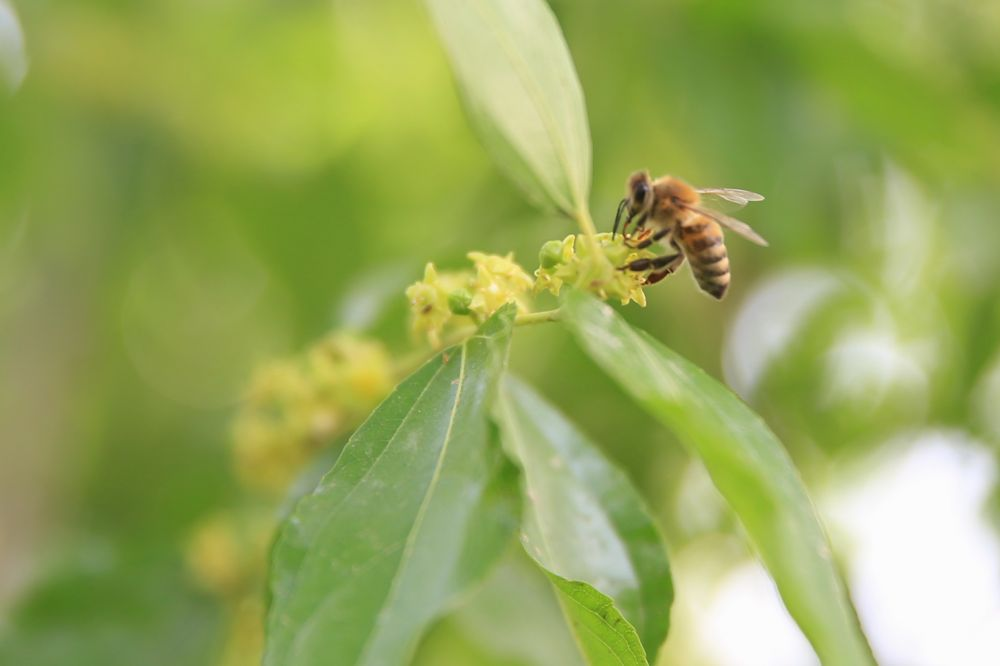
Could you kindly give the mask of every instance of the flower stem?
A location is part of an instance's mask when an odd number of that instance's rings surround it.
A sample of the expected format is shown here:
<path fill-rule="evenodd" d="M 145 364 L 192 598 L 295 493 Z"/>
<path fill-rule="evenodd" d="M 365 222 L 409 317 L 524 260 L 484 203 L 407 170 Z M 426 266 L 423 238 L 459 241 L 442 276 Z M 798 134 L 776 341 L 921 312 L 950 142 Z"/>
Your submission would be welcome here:
<path fill-rule="evenodd" d="M 399 378 L 404 378 L 421 366 L 428 358 L 441 350 L 460 343 L 471 336 L 478 330 L 478 326 L 465 326 L 452 331 L 442 339 L 439 349 L 419 349 L 405 356 L 395 364 L 395 373 Z M 515 317 L 514 326 L 523 326 L 540 324 L 559 320 L 560 314 L 560 309 L 520 314 Z"/>
<path fill-rule="evenodd" d="M 515 326 L 529 325 L 554 321 L 558 321 L 560 317 L 560 311 L 557 307 L 557 309 L 517 315 L 514 322 Z"/>
<path fill-rule="evenodd" d="M 593 221 L 588 210 L 584 210 L 579 212 L 574 216 L 577 222 L 585 236 L 592 242 L 596 244 L 595 238 L 597 231 Z"/>
<path fill-rule="evenodd" d="M 588 269 L 581 271 L 575 286 L 583 290 L 589 290 L 594 283 L 602 283 L 613 269 L 608 259 L 601 250 L 596 236 L 597 232 L 595 225 L 588 210 L 584 209 L 575 213 L 575 218 L 587 242 L 591 263 Z"/>

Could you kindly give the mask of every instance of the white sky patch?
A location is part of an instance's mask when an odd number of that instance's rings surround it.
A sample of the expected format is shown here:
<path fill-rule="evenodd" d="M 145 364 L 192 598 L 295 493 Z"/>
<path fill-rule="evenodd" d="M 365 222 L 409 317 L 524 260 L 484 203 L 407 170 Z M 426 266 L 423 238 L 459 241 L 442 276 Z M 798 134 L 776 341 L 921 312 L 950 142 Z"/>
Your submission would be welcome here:
<path fill-rule="evenodd" d="M 901 437 L 879 448 L 870 459 L 840 470 L 840 479 L 818 499 L 838 553 L 845 557 L 848 583 L 868 638 L 881 666 L 995 666 L 1000 663 L 1000 539 L 986 517 L 986 505 L 998 472 L 990 448 L 958 431 L 926 431 Z M 717 533 L 708 533 L 674 554 L 677 595 L 672 633 L 660 665 L 680 663 L 701 666 L 816 666 L 820 662 L 785 609 L 768 574 L 757 561 L 748 559 Z"/>
<path fill-rule="evenodd" d="M 734 568 L 721 580 L 698 625 L 699 642 L 703 653 L 717 666 L 819 666 L 819 661 L 812 649 L 784 608 L 774 584 L 758 562 L 747 562 Z"/>
<path fill-rule="evenodd" d="M 881 664 L 888 666 L 994 666 L 1000 663 L 1000 541 L 982 513 L 996 476 L 996 464 L 987 448 L 958 432 L 926 432 L 896 443 L 853 479 L 842 483 L 823 505 L 838 543 L 852 546 L 849 554 L 850 586 L 863 623 Z"/>
<path fill-rule="evenodd" d="M 820 666 L 812 649 L 787 612 L 772 581 L 760 563 L 751 557 L 742 535 L 710 531 L 672 553 L 671 563 L 676 587 L 676 596 L 671 618 L 670 634 L 657 662 L 659 666 Z"/>

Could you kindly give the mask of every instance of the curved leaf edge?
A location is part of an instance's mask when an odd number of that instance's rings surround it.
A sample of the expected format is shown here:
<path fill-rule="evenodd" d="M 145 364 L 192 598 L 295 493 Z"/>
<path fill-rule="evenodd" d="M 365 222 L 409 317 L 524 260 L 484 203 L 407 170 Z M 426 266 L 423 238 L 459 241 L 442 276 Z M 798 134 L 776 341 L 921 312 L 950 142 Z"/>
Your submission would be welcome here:
<path fill-rule="evenodd" d="M 745 534 L 775 581 L 783 601 L 796 622 L 825 664 L 851 666 L 865 665 L 873 666 L 877 663 L 858 616 L 849 591 L 840 571 L 830 557 L 830 540 L 798 471 L 787 452 L 770 430 L 763 418 L 727 387 L 699 367 L 672 351 L 647 332 L 634 328 L 608 305 L 587 294 L 569 289 L 562 299 L 564 315 L 562 321 L 586 354 L 615 381 L 622 385 L 623 380 L 609 370 L 595 352 L 588 348 L 590 344 L 622 345 L 621 339 L 608 333 L 600 340 L 590 340 L 580 326 L 581 313 L 587 308 L 626 330 L 637 339 L 655 348 L 660 346 L 670 358 L 680 363 L 689 375 L 707 383 L 712 391 L 734 401 L 750 423 L 778 443 L 776 458 L 791 466 L 791 478 L 784 480 L 791 484 L 793 490 L 804 498 L 803 506 L 790 507 L 793 512 L 807 514 L 812 523 L 812 530 L 822 543 L 818 544 L 817 556 L 830 567 L 822 573 L 834 603 L 842 613 L 841 623 L 832 633 L 840 633 L 841 641 L 829 640 L 831 635 L 817 631 L 817 625 L 810 622 L 803 623 L 790 604 L 794 599 L 786 585 L 781 583 L 797 566 L 792 564 L 787 571 L 772 571 L 772 563 L 766 555 L 771 549 L 747 529 Z M 623 385 L 625 392 L 641 407 L 666 426 L 672 428 L 653 407 L 654 400 L 639 395 L 627 385 Z M 759 485 L 754 474 L 746 474 L 744 480 Z M 743 524 L 744 519 L 739 510 L 730 504 L 731 508 Z M 678 432 L 683 441 L 688 433 Z M 760 497 L 769 502 L 771 497 Z"/>
<path fill-rule="evenodd" d="M 635 591 L 640 601 L 634 626 L 646 653 L 653 661 L 669 635 L 670 613 L 674 598 L 674 587 L 666 540 L 658 523 L 641 494 L 625 471 L 613 461 L 563 412 L 522 379 L 508 372 L 501 381 L 494 409 L 497 421 L 510 433 L 503 438 L 503 451 L 520 472 L 520 489 L 523 503 L 522 522 L 529 516 L 534 502 L 516 440 L 520 437 L 513 425 L 504 427 L 508 419 L 516 419 L 515 409 L 526 409 L 525 402 L 552 413 L 576 439 L 578 459 L 587 461 L 586 469 L 578 469 L 574 476 L 579 482 L 589 486 L 594 499 L 605 509 L 608 525 L 620 540 L 629 564 L 636 570 L 640 585 Z M 648 559 L 650 548 L 655 548 L 662 559 L 662 578 L 650 579 L 648 563 L 635 560 L 641 553 Z M 655 620 L 650 618 L 650 606 L 658 602 L 665 604 L 664 614 Z M 539 566 L 554 575 L 561 576 L 560 572 L 552 569 L 534 553 L 528 553 Z M 522 545 L 528 551 L 527 534 L 522 526 Z M 625 504 L 634 516 L 623 516 L 621 512 Z M 595 465 L 607 476 L 602 479 L 595 472 Z M 624 492 L 625 496 L 612 497 L 614 491 Z M 617 604 L 615 609 L 624 616 Z M 595 587 L 596 592 L 605 594 Z"/>
<path fill-rule="evenodd" d="M 591 666 L 617 665 L 624 666 L 649 666 L 647 655 L 635 627 L 625 619 L 611 599 L 586 582 L 566 579 L 548 570 L 529 552 L 529 556 L 548 578 L 553 587 L 570 629 L 582 654 Z M 610 658 L 603 659 L 595 654 L 592 640 L 596 640 L 606 651 Z M 604 635 L 594 630 L 593 626 L 608 631 Z M 573 609 L 579 609 L 584 615 L 576 615 Z M 614 644 L 607 642 L 609 638 L 616 639 Z"/>

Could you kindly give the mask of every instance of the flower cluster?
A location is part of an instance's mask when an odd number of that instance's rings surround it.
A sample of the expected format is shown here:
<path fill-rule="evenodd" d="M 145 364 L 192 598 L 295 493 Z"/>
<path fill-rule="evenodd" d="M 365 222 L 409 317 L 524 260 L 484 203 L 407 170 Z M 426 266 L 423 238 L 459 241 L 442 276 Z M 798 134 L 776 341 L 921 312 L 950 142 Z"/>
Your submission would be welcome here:
<path fill-rule="evenodd" d="M 233 426 L 232 448 L 235 471 L 248 493 L 249 505 L 234 511 L 220 512 L 202 520 L 190 537 L 187 548 L 188 567 L 199 584 L 226 602 L 230 626 L 220 663 L 224 666 L 258 662 L 263 643 L 262 627 L 264 608 L 260 593 L 266 569 L 267 550 L 275 529 L 274 508 L 302 470 L 321 449 L 358 424 L 392 388 L 396 378 L 388 351 L 378 342 L 339 331 L 324 338 L 298 356 L 268 363 L 257 370 Z"/>
<path fill-rule="evenodd" d="M 647 302 L 642 288 L 650 271 L 640 272 L 619 269 L 632 261 L 657 256 L 652 251 L 628 247 L 622 234 L 612 239 L 611 233 L 601 233 L 594 238 L 596 245 L 603 257 L 595 257 L 586 239 L 575 235 L 570 235 L 561 241 L 555 240 L 544 244 L 539 255 L 540 266 L 536 272 L 535 292 L 547 291 L 558 296 L 565 283 L 587 289 L 604 300 L 617 297 L 623 305 L 633 301 L 644 307 Z"/>
<path fill-rule="evenodd" d="M 201 521 L 189 539 L 186 553 L 189 568 L 201 586 L 223 598 L 232 598 L 253 591 L 265 571 L 267 548 L 275 527 L 270 512 L 252 510 L 218 512 Z"/>
<path fill-rule="evenodd" d="M 282 494 L 305 464 L 338 435 L 357 425 L 394 386 L 393 367 L 388 353 L 380 343 L 347 333 L 334 333 L 314 345 L 299 357 L 273 362 L 260 368 L 254 375 L 245 401 L 234 422 L 233 431 L 234 462 L 239 479 L 249 488 L 277 495 Z"/>
<path fill-rule="evenodd" d="M 225 604 L 227 625 L 226 637 L 216 664 L 220 666 L 239 666 L 260 661 L 263 648 L 264 601 L 260 593 L 266 572 L 267 554 L 276 526 L 272 513 L 256 505 L 232 511 L 218 512 L 203 520 L 188 539 L 186 554 L 188 568 L 199 585 L 214 594 Z"/>
<path fill-rule="evenodd" d="M 441 337 L 446 328 L 464 318 L 475 323 L 483 321 L 508 302 L 516 302 L 521 312 L 528 312 L 526 297 L 533 286 L 533 280 L 513 258 L 512 253 L 505 256 L 471 252 L 467 256 L 473 263 L 474 271 L 438 272 L 433 263 L 427 264 L 423 279 L 411 285 L 405 292 L 410 304 L 412 331 L 419 336 L 424 336 L 435 349 L 442 345 Z"/>
<path fill-rule="evenodd" d="M 265 606 L 259 593 L 266 570 L 266 552 L 275 529 L 274 512 L 294 480 L 317 453 L 359 424 L 395 384 L 397 370 L 387 350 L 379 342 L 344 332 L 334 332 L 294 357 L 268 363 L 256 371 L 233 425 L 232 451 L 235 470 L 247 493 L 245 507 L 209 516 L 195 529 L 187 545 L 188 566 L 198 583 L 222 599 L 228 608 L 229 634 L 222 652 L 221 665 L 229 666 L 259 661 L 263 644 L 262 621 Z M 516 303 L 521 314 L 530 313 L 530 295 L 548 291 L 557 296 L 564 284 L 590 291 L 605 300 L 612 297 L 645 305 L 642 289 L 647 273 L 618 270 L 629 262 L 655 254 L 626 246 L 623 238 L 600 233 L 591 241 L 574 235 L 544 244 L 534 279 L 510 256 L 471 252 L 467 255 L 473 266 L 467 270 L 439 272 L 433 264 L 427 264 L 423 278 L 406 289 L 413 332 L 436 348 L 442 347 L 446 332 L 459 332 L 463 325 L 471 330 L 508 302 Z"/>

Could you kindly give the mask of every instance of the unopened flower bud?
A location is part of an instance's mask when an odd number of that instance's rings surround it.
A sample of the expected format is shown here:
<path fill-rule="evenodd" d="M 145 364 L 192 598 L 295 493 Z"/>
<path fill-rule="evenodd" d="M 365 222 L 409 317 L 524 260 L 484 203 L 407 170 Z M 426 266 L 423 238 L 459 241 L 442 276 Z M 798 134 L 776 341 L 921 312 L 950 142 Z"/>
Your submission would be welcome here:
<path fill-rule="evenodd" d="M 552 240 L 545 243 L 542 247 L 539 253 L 539 261 L 541 269 L 550 269 L 559 265 L 563 260 L 563 249 L 564 241 Z"/>

